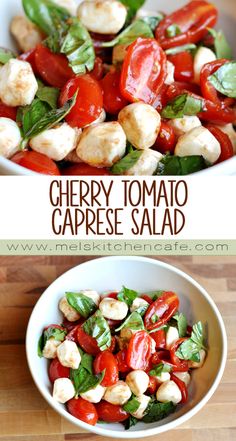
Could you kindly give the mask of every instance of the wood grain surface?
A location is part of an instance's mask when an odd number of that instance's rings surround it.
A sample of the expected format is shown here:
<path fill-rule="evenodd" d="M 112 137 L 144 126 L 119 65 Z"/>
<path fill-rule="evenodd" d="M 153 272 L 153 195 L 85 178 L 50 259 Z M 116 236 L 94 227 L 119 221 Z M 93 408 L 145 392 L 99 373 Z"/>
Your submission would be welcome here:
<path fill-rule="evenodd" d="M 90 257 L 0 257 L 0 432 L 0 441 L 85 441 L 89 439 L 99 441 L 101 437 L 84 432 L 78 433 L 79 429 L 62 418 L 52 410 L 38 392 L 31 378 L 26 362 L 24 342 L 26 327 L 33 306 L 46 287 L 58 276 L 70 268 L 84 261 L 90 260 Z M 227 366 L 221 383 L 215 394 L 206 406 L 193 418 L 178 428 L 169 432 L 149 439 L 161 441 L 236 441 L 236 257 L 157 257 L 161 260 L 171 263 L 190 274 L 207 289 L 215 301 L 223 317 L 227 329 L 229 350 Z"/>

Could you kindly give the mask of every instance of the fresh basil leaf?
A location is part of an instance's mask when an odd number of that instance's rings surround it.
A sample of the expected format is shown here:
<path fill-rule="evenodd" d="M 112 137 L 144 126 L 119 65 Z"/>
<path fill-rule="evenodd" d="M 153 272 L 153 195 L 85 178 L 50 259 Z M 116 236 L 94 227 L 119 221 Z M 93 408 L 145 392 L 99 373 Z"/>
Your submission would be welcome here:
<path fill-rule="evenodd" d="M 111 344 L 111 332 L 108 324 L 104 317 L 102 315 L 99 309 L 83 324 L 83 329 L 87 334 L 91 336 L 97 340 L 98 347 L 99 347 L 101 351 L 103 351 L 109 348 Z"/>
<path fill-rule="evenodd" d="M 53 338 L 58 341 L 64 341 L 67 332 L 65 329 L 61 329 L 51 326 L 50 327 L 43 331 L 43 332 L 38 342 L 38 356 L 42 357 L 43 355 L 43 350 L 45 346 L 47 341 L 51 338 Z"/>
<path fill-rule="evenodd" d="M 38 355 L 40 358 L 43 357 L 44 340 L 43 334 L 42 334 L 39 339 L 38 342 L 38 349 L 37 351 Z"/>
<path fill-rule="evenodd" d="M 158 167 L 156 173 L 158 175 L 164 175 L 181 176 L 190 174 L 195 173 L 202 170 L 207 168 L 207 164 L 202 156 L 188 156 L 184 157 L 172 156 L 167 155 L 160 160 L 159 164 L 158 162 Z"/>
<path fill-rule="evenodd" d="M 199 322 L 193 326 L 193 329 L 190 338 L 186 340 L 181 344 L 176 352 L 177 357 L 181 359 L 187 360 L 198 361 L 200 360 L 199 353 L 200 349 L 206 349 L 204 345 L 203 327 L 201 322 Z"/>
<path fill-rule="evenodd" d="M 147 414 L 143 417 L 142 421 L 146 423 L 156 422 L 162 420 L 175 411 L 176 407 L 172 402 L 160 403 L 156 401 L 152 402 L 151 402 L 147 409 Z"/>
<path fill-rule="evenodd" d="M 165 16 L 161 13 L 156 14 L 158 15 L 152 16 L 148 16 L 142 17 L 142 20 L 146 23 L 148 24 L 152 31 L 155 31 L 156 28 L 160 22 L 164 17 Z"/>
<path fill-rule="evenodd" d="M 97 306 L 94 301 L 90 298 L 81 293 L 66 292 L 66 298 L 70 306 L 78 312 L 82 317 L 87 318 L 97 310 Z"/>
<path fill-rule="evenodd" d="M 127 22 L 130 22 L 132 19 L 136 14 L 139 9 L 144 5 L 145 1 L 146 0 L 121 0 L 121 4 L 122 2 L 127 8 L 128 9 Z"/>
<path fill-rule="evenodd" d="M 40 100 L 46 103 L 50 106 L 51 109 L 55 109 L 57 108 L 57 104 L 60 92 L 58 88 L 44 86 L 42 82 L 38 81 L 38 89 L 36 95 Z"/>
<path fill-rule="evenodd" d="M 117 299 L 126 303 L 127 303 L 128 306 L 131 306 L 133 302 L 138 296 L 138 292 L 127 288 L 124 285 L 119 293 L 118 292 Z"/>
<path fill-rule="evenodd" d="M 130 415 L 128 419 L 124 421 L 124 426 L 125 430 L 129 430 L 132 427 L 136 425 L 139 421 L 139 420 L 131 415 Z"/>
<path fill-rule="evenodd" d="M 136 311 L 133 311 L 128 317 L 122 324 L 121 326 L 114 330 L 117 332 L 124 328 L 128 328 L 132 330 L 144 330 L 144 326 L 142 318 L 140 314 Z"/>
<path fill-rule="evenodd" d="M 232 50 L 222 30 L 218 31 L 214 30 L 216 29 L 208 29 L 209 33 L 214 37 L 214 47 L 217 59 L 225 58 L 226 59 L 232 59 Z"/>
<path fill-rule="evenodd" d="M 152 369 L 149 373 L 149 375 L 154 376 L 160 376 L 164 371 L 164 373 L 172 371 L 171 370 L 171 366 L 165 363 L 161 363 L 163 362 L 160 363 L 152 368 Z"/>
<path fill-rule="evenodd" d="M 17 115 L 17 121 L 21 124 L 22 128 L 23 136 L 26 136 L 27 132 L 30 131 L 33 126 L 38 123 L 41 119 L 47 115 L 50 110 L 50 109 L 49 105 L 45 102 L 41 101 L 39 98 L 35 98 L 32 103 L 32 104 L 24 107 L 20 107 L 18 110 Z"/>
<path fill-rule="evenodd" d="M 152 301 L 154 301 L 158 299 L 158 298 L 162 296 L 165 291 L 163 290 L 156 290 L 158 291 L 154 291 L 146 292 L 144 293 L 152 298 Z"/>
<path fill-rule="evenodd" d="M 123 404 L 123 408 L 126 412 L 131 413 L 133 413 L 137 411 L 140 406 L 140 403 L 138 399 L 134 396 L 124 405 Z"/>
<path fill-rule="evenodd" d="M 210 81 L 217 91 L 228 97 L 235 98 L 236 98 L 236 61 L 230 61 L 232 62 L 228 62 L 223 65 L 215 72 L 210 76 L 208 77 L 208 81 Z"/>
<path fill-rule="evenodd" d="M 104 377 L 105 371 L 99 374 L 95 375 L 92 374 L 88 372 L 86 368 L 85 368 L 80 365 L 78 369 L 70 369 L 70 378 L 74 385 L 76 393 L 76 395 L 87 392 L 89 390 L 94 388 L 99 384 L 100 384 Z"/>
<path fill-rule="evenodd" d="M 141 150 L 134 150 L 134 151 L 130 153 L 125 156 L 120 160 L 114 164 L 110 170 L 112 174 L 117 175 L 121 175 L 128 170 L 134 166 L 138 161 L 143 153 Z"/>
<path fill-rule="evenodd" d="M 46 35 L 57 33 L 59 24 L 64 23 L 70 18 L 69 12 L 64 8 L 57 5 L 51 0 L 22 0 L 22 3 L 25 13 L 30 21 L 37 25 Z"/>
<path fill-rule="evenodd" d="M 134 149 L 131 143 L 127 142 L 126 150 L 126 154 L 132 153 L 134 150 Z"/>
<path fill-rule="evenodd" d="M 193 97 L 187 93 L 186 93 L 176 97 L 167 104 L 162 111 L 161 115 L 163 118 L 172 119 L 181 118 L 185 115 L 191 116 L 196 115 L 201 112 L 203 111 L 203 102 L 201 99 L 197 99 Z"/>
<path fill-rule="evenodd" d="M 154 38 L 153 33 L 151 29 L 147 23 L 143 20 L 141 19 L 137 19 L 139 20 L 136 20 L 132 23 L 123 31 L 119 34 L 112 40 L 108 42 L 104 42 L 101 47 L 113 47 L 119 44 L 120 45 L 129 45 L 133 42 L 139 37 L 148 38 Z"/>
<path fill-rule="evenodd" d="M 165 51 L 166 55 L 172 55 L 180 53 L 187 51 L 195 51 L 197 48 L 198 47 L 194 44 L 185 44 L 185 45 L 173 47 L 174 48 L 170 48 Z"/>
<path fill-rule="evenodd" d="M 181 30 L 177 24 L 173 24 L 169 26 L 166 30 L 166 34 L 168 38 L 171 38 L 176 36 L 180 34 L 181 34 Z"/>
<path fill-rule="evenodd" d="M 179 335 L 180 339 L 181 338 L 186 336 L 187 326 L 187 320 L 186 316 L 182 313 L 176 313 L 172 318 L 176 321 Z"/>
<path fill-rule="evenodd" d="M 6 64 L 10 59 L 15 58 L 15 54 L 11 51 L 7 49 L 3 48 L 0 48 L 0 64 Z"/>

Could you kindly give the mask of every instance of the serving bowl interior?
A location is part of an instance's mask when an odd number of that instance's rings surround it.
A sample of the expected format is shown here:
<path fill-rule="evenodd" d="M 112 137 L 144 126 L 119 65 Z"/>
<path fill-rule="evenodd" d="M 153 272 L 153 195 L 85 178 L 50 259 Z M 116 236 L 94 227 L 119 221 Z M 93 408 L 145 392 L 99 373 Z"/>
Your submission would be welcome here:
<path fill-rule="evenodd" d="M 227 343 L 224 325 L 220 314 L 211 298 L 203 288 L 190 277 L 176 268 L 156 260 L 139 257 L 106 257 L 93 260 L 73 268 L 54 281 L 41 296 L 33 311 L 27 328 L 26 345 L 27 358 L 30 370 L 38 389 L 51 406 L 64 417 L 78 426 L 100 435 L 116 438 L 139 438 L 160 433 L 175 427 L 188 419 L 201 409 L 214 392 L 222 376 L 226 360 Z M 66 291 L 78 291 L 82 289 L 95 289 L 100 293 L 119 290 L 124 285 L 142 293 L 159 289 L 176 291 L 180 299 L 180 311 L 185 313 L 190 324 L 201 320 L 205 327 L 207 337 L 208 355 L 203 367 L 194 371 L 189 392 L 189 399 L 186 404 L 178 406 L 178 410 L 167 418 L 159 422 L 149 424 L 139 423 L 126 432 L 121 424 L 98 424 L 94 426 L 90 426 L 75 418 L 66 411 L 66 407 L 53 400 L 52 395 L 52 388 L 47 373 L 48 363 L 46 359 L 39 358 L 37 354 L 37 343 L 44 327 L 53 323 L 61 323 L 62 317 L 58 309 L 58 302 Z"/>

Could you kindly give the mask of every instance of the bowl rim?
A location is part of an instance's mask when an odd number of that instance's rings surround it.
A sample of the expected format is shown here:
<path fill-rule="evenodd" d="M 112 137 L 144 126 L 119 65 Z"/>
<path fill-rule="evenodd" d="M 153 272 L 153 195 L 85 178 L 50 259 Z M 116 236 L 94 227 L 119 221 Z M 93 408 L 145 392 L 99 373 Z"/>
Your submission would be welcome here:
<path fill-rule="evenodd" d="M 89 432 L 99 435 L 115 438 L 125 439 L 142 438 L 159 434 L 175 428 L 191 418 L 205 405 L 214 393 L 218 386 L 222 377 L 225 368 L 227 357 L 227 336 L 224 323 L 220 313 L 215 303 L 206 290 L 188 274 L 172 265 L 162 261 L 146 257 L 136 256 L 107 256 L 93 259 L 75 266 L 62 274 L 50 284 L 39 298 L 33 309 L 27 326 L 25 347 L 28 366 L 35 384 L 40 392 L 51 407 L 63 417 L 75 425 Z M 128 261 L 150 263 L 169 270 L 180 276 L 195 286 L 205 298 L 210 305 L 215 315 L 219 325 L 222 341 L 222 351 L 220 365 L 218 372 L 210 388 L 203 398 L 191 409 L 183 415 L 177 418 L 172 421 L 157 427 L 143 430 L 131 431 L 117 431 L 106 429 L 97 425 L 92 426 L 74 417 L 61 407 L 57 406 L 52 397 L 48 395 L 38 380 L 33 368 L 31 361 L 30 340 L 30 331 L 35 322 L 34 320 L 38 306 L 47 295 L 48 290 L 52 288 L 55 283 L 67 274 L 82 266 L 88 266 L 99 260 L 104 261 Z"/>

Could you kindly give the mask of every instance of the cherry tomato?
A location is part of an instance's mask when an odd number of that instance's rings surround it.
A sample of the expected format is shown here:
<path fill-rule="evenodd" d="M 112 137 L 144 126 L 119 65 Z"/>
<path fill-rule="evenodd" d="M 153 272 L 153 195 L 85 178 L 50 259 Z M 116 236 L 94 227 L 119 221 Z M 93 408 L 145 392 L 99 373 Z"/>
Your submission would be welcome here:
<path fill-rule="evenodd" d="M 92 425 L 92 426 L 96 425 L 96 424 L 98 420 L 98 415 L 95 406 L 91 403 L 87 401 L 82 398 L 73 398 L 67 402 L 67 408 L 70 414 L 88 424 Z"/>
<path fill-rule="evenodd" d="M 167 62 L 165 53 L 157 42 L 153 39 L 138 38 L 136 41 L 129 46 L 122 66 L 120 86 L 122 95 L 130 102 L 134 102 L 140 100 L 148 104 L 154 105 L 158 95 L 164 83 L 167 73 Z"/>
<path fill-rule="evenodd" d="M 218 163 L 222 162 L 234 156 L 234 152 L 232 143 L 228 135 L 218 128 L 210 125 L 207 126 L 207 127 L 209 131 L 213 134 L 220 144 L 221 148 L 221 154 L 217 162 Z"/>
<path fill-rule="evenodd" d="M 147 330 L 152 330 L 158 328 L 166 323 L 173 315 L 179 307 L 179 300 L 176 294 L 172 292 L 164 292 L 164 294 L 151 304 L 145 314 L 144 319 L 144 323 Z"/>
<path fill-rule="evenodd" d="M 94 361 L 93 366 L 95 374 L 101 373 L 105 368 L 105 374 L 103 379 L 101 383 L 101 385 L 106 387 L 111 386 L 117 382 L 119 378 L 118 364 L 116 359 L 114 355 L 108 350 L 101 352 L 96 356 L 96 357 Z"/>
<path fill-rule="evenodd" d="M 115 351 L 116 345 L 116 340 L 115 336 L 112 336 L 111 339 L 111 344 L 109 348 L 108 349 L 109 351 L 113 353 Z"/>
<path fill-rule="evenodd" d="M 150 335 L 145 331 L 138 331 L 130 339 L 127 351 L 126 361 L 128 366 L 132 369 L 145 369 L 148 363 L 151 356 L 151 349 L 152 345 Z"/>
<path fill-rule="evenodd" d="M 126 362 L 126 358 L 127 352 L 126 350 L 120 350 L 115 356 L 118 364 L 118 368 L 119 372 L 125 373 L 130 371 L 130 369 Z"/>
<path fill-rule="evenodd" d="M 62 88 L 69 79 L 75 76 L 74 72 L 73 72 L 68 63 L 66 56 L 59 54 L 52 53 L 49 49 L 42 44 L 38 44 L 36 48 L 35 53 L 35 62 L 36 68 L 39 74 L 44 81 L 51 86 L 59 88 Z"/>
<path fill-rule="evenodd" d="M 39 75 L 36 64 L 35 59 L 36 48 L 35 48 L 21 54 L 19 57 L 20 60 L 26 61 L 30 63 L 33 70 L 36 75 Z"/>
<path fill-rule="evenodd" d="M 112 64 L 112 48 L 105 48 L 102 46 L 104 42 L 107 42 L 113 40 L 115 36 L 114 34 L 101 34 L 90 32 L 90 36 L 92 37 L 94 47 L 96 56 L 100 58 L 104 63 L 108 64 Z"/>
<path fill-rule="evenodd" d="M 179 388 L 181 392 L 182 398 L 181 403 L 186 403 L 188 399 L 188 391 L 185 383 L 173 374 L 171 374 L 171 380 L 174 381 Z"/>
<path fill-rule="evenodd" d="M 156 393 L 158 387 L 158 383 L 155 377 L 151 376 L 149 376 L 149 383 L 147 391 L 150 395 L 152 395 Z"/>
<path fill-rule="evenodd" d="M 49 367 L 49 378 L 52 383 L 54 383 L 55 380 L 59 378 L 69 378 L 70 374 L 70 368 L 62 366 L 61 364 L 57 358 L 56 358 L 52 360 Z"/>
<path fill-rule="evenodd" d="M 62 90 L 60 97 L 60 102 L 61 106 L 65 104 L 68 100 L 72 98 L 77 91 L 78 91 L 76 102 L 69 114 L 65 118 L 68 124 L 73 127 L 77 127 L 81 128 L 91 123 L 97 119 L 100 115 L 103 107 L 103 100 L 102 91 L 100 86 L 98 82 L 92 77 L 87 73 L 86 75 L 78 76 L 72 79 L 67 82 Z"/>
<path fill-rule="evenodd" d="M 216 104 L 220 106 L 226 102 L 226 105 L 229 106 L 235 102 L 236 101 L 232 98 L 224 97 L 219 97 L 219 95 L 217 91 L 213 85 L 208 79 L 211 75 L 215 73 L 219 68 L 229 61 L 230 60 L 224 59 L 218 59 L 218 60 L 205 64 L 201 70 L 200 78 L 201 90 L 202 94 L 204 98 L 211 101 Z"/>
<path fill-rule="evenodd" d="M 177 10 L 163 19 L 156 28 L 155 35 L 157 40 L 165 50 L 166 49 L 190 43 L 197 43 L 204 38 L 204 37 L 208 32 L 208 28 L 214 27 L 217 21 L 218 12 L 215 6 L 203 0 L 192 0 L 185 6 Z M 180 29 L 180 33 L 172 37 L 168 37 L 168 28 L 172 25 L 176 25 Z"/>
<path fill-rule="evenodd" d="M 94 67 L 90 74 L 94 79 L 98 80 L 98 81 L 102 79 L 104 75 L 104 68 L 102 59 L 98 57 L 96 57 L 95 60 Z"/>
<path fill-rule="evenodd" d="M 38 173 L 48 175 L 52 175 L 56 176 L 60 175 L 60 172 L 58 167 L 54 161 L 46 156 L 46 155 L 33 151 L 20 151 L 22 152 L 17 152 L 11 159 L 14 163 Z"/>
<path fill-rule="evenodd" d="M 175 148 L 176 143 L 176 139 L 174 131 L 172 127 L 165 122 L 163 120 L 161 123 L 160 131 L 156 140 L 155 144 L 152 148 L 164 154 L 168 152 L 169 152 L 173 153 Z"/>
<path fill-rule="evenodd" d="M 100 351 L 99 347 L 98 347 L 96 339 L 85 333 L 82 327 L 80 326 L 77 330 L 77 340 L 79 344 L 85 352 L 91 355 L 96 356 Z"/>
<path fill-rule="evenodd" d="M 103 90 L 104 108 L 106 112 L 114 115 L 118 114 L 120 110 L 128 104 L 127 100 L 123 97 L 120 91 L 120 78 L 121 76 L 119 71 L 115 71 L 113 72 L 108 72 L 101 82 L 101 86 Z"/>
<path fill-rule="evenodd" d="M 193 58 L 190 52 L 187 51 L 176 54 L 170 55 L 168 58 L 169 61 L 174 64 L 175 68 L 174 75 L 175 80 L 178 81 L 190 81 L 193 79 L 194 75 L 193 62 Z"/>
<path fill-rule="evenodd" d="M 99 168 L 93 167 L 84 163 L 80 163 L 78 164 L 74 164 L 67 167 L 63 170 L 63 175 L 68 176 L 109 176 L 110 172 L 105 168 Z"/>
<path fill-rule="evenodd" d="M 152 365 L 157 365 L 162 362 L 172 365 L 170 358 L 170 354 L 168 350 L 164 349 L 162 350 L 156 350 L 158 351 L 154 353 L 151 358 Z"/>
<path fill-rule="evenodd" d="M 187 338 L 181 338 L 179 339 L 171 345 L 170 350 L 170 357 L 171 361 L 174 366 L 173 372 L 174 371 L 184 372 L 188 371 L 188 361 L 186 360 L 182 360 L 177 357 L 176 352 L 178 348 Z"/>
<path fill-rule="evenodd" d="M 143 299 L 150 304 L 152 303 L 152 301 L 151 297 L 145 294 L 144 294 L 142 295 L 141 296 L 142 300 Z"/>
<path fill-rule="evenodd" d="M 113 292 L 111 293 L 110 293 L 106 296 L 109 298 L 117 299 L 118 292 Z"/>
<path fill-rule="evenodd" d="M 225 123 L 225 124 L 230 123 L 234 123 L 236 119 L 236 109 L 234 108 L 227 107 L 214 103 L 209 100 L 204 100 L 204 108 L 203 112 L 199 113 L 198 115 L 200 119 L 211 122 L 212 123 L 218 124 Z"/>
<path fill-rule="evenodd" d="M 17 112 L 17 108 L 15 107 L 8 106 L 3 103 L 0 100 L 0 117 L 8 118 L 13 120 L 16 121 Z"/>
<path fill-rule="evenodd" d="M 73 327 L 69 328 L 69 331 L 66 337 L 66 340 L 68 340 L 72 341 L 77 342 L 78 338 L 77 339 L 78 329 L 81 328 L 81 323 L 77 325 L 73 326 L 73 325 L 70 321 L 70 323 L 72 326 Z"/>
<path fill-rule="evenodd" d="M 154 332 L 151 335 L 151 337 L 155 340 L 156 344 L 156 347 L 159 348 L 165 348 L 166 344 L 166 334 L 164 330 L 165 329 L 161 329 Z"/>
<path fill-rule="evenodd" d="M 169 87 L 170 86 L 164 83 L 156 97 L 155 101 L 153 104 L 153 105 L 158 112 L 162 112 L 161 111 L 165 106 L 167 104 L 168 100 L 166 96 L 166 93 Z"/>
<path fill-rule="evenodd" d="M 114 422 L 113 423 L 125 421 L 129 416 L 129 415 L 121 406 L 112 404 L 102 400 L 102 401 L 97 404 L 96 408 L 98 415 L 99 420 L 101 420 L 110 423 Z"/>

